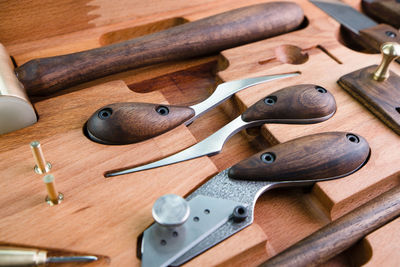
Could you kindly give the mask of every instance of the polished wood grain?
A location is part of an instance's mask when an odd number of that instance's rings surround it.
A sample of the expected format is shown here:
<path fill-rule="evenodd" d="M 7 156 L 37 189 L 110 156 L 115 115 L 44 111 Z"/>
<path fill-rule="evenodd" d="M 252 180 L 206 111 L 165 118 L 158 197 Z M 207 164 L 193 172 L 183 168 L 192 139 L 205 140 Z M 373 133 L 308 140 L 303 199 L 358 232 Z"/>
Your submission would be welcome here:
<path fill-rule="evenodd" d="M 400 215 L 400 186 L 395 188 L 370 201 L 326 226 L 277 255 L 260 265 L 264 267 L 281 266 L 316 266 L 328 260 L 346 249 L 366 235 L 385 224 L 389 222 Z"/>
<path fill-rule="evenodd" d="M 396 28 L 400 28 L 400 2 L 396 0 L 362 0 L 362 7 L 364 12 L 375 20 L 379 22 L 385 23 L 392 26 Z"/>
<path fill-rule="evenodd" d="M 302 137 L 274 146 L 255 155 L 231 167 L 229 171 L 229 177 L 236 179 L 274 182 L 285 181 L 289 182 L 294 181 L 320 181 L 333 179 L 349 175 L 365 164 L 370 152 L 369 146 L 366 140 L 358 135 L 342 132 L 332 132 L 328 133 L 323 133 Z"/>
<path fill-rule="evenodd" d="M 319 122 L 327 119 L 335 113 L 336 109 L 336 103 L 334 97 L 323 87 L 311 84 L 303 84 L 301 85 L 296 85 L 284 88 L 277 91 L 258 101 L 247 109 L 242 115 L 242 119 L 247 122 L 261 120 L 267 120 L 267 122 L 305 124 Z"/>
<path fill-rule="evenodd" d="M 297 28 L 303 20 L 303 11 L 297 4 L 286 2 L 273 2 L 245 7 L 193 22 L 177 26 L 170 29 L 128 41 L 88 51 L 55 57 L 38 59 L 28 62 L 16 69 L 17 76 L 27 91 L 28 95 L 43 95 L 50 94 L 60 89 L 101 77 L 126 70 L 163 62 L 188 58 L 215 53 L 228 48 L 256 41 L 291 31 Z"/>
<path fill-rule="evenodd" d="M 162 193 L 188 194 L 218 171 L 203 171 L 206 166 L 196 161 L 181 164 L 180 168 L 168 167 L 133 176 L 128 180 L 103 183 L 97 179 L 112 161 L 115 166 L 127 163 L 152 160 L 177 151 L 197 141 L 185 134 L 192 133 L 199 141 L 221 127 L 263 97 L 283 87 L 306 83 L 318 84 L 329 90 L 335 97 L 338 109 L 331 119 L 315 125 L 299 125 L 269 124 L 249 134 L 243 131 L 227 142 L 223 152 L 207 161 L 216 165 L 220 171 L 267 147 L 269 142 L 275 145 L 304 135 L 328 131 L 349 131 L 362 135 L 369 142 L 372 152 L 369 161 L 362 169 L 346 178 L 316 184 L 312 189 L 278 189 L 261 196 L 256 204 L 254 224 L 189 262 L 187 266 L 208 266 L 216 264 L 223 266 L 254 266 L 290 246 L 334 219 L 398 184 L 400 152 L 399 136 L 386 126 L 336 83 L 339 77 L 365 66 L 379 63 L 381 56 L 356 52 L 339 41 L 339 24 L 306 0 L 295 0 L 305 11 L 308 23 L 304 29 L 224 51 L 217 57 L 223 70 L 216 74 L 217 81 L 226 81 L 254 76 L 296 71 L 302 71 L 301 76 L 257 86 L 237 94 L 220 107 L 201 117 L 188 127 L 178 127 L 165 135 L 135 145 L 111 147 L 93 143 L 94 147 L 88 148 L 81 137 L 83 124 L 97 109 L 109 103 L 121 101 L 134 101 L 170 104 L 194 103 L 208 96 L 207 91 L 214 86 L 214 76 L 207 70 L 208 77 L 200 80 L 185 76 L 186 69 L 209 61 L 209 58 L 200 58 L 137 69 L 108 77 L 72 88 L 61 103 L 59 97 L 35 98 L 33 103 L 40 114 L 39 122 L 35 126 L 1 137 L 1 152 L 12 150 L 1 157 L 5 159 L 0 177 L 12 177 L 18 189 L 10 188 L 7 178 L 2 179 L 0 233 L 3 241 L 31 246 L 39 246 L 49 249 L 62 249 L 85 253 L 101 253 L 111 257 L 110 266 L 139 266 L 140 262 L 134 256 L 136 236 L 151 223 L 151 202 Z M 161 30 L 164 19 L 181 18 L 192 21 L 234 8 L 266 1 L 258 0 L 178 1 L 160 0 L 156 6 L 135 0 L 125 1 L 119 0 L 110 2 L 90 14 L 100 14 L 98 27 L 28 42 L 8 45 L 8 49 L 19 64 L 31 59 L 81 51 L 100 46 L 99 42 L 103 34 L 148 25 L 157 25 Z M 33 139 L 40 139 L 47 159 L 58 167 L 53 167 L 59 190 L 66 194 L 66 201 L 54 210 L 47 206 L 42 206 L 45 195 L 44 188 L 35 182 L 41 177 L 33 175 L 28 143 Z M 395 238 L 399 228 L 381 229 L 385 231 L 370 243 L 373 256 L 366 266 L 384 266 L 389 258 L 398 263 L 399 238 Z M 276 48 L 286 44 L 299 47 L 302 53 L 308 53 L 308 61 L 295 65 L 276 54 Z M 328 262 L 322 266 L 349 266 L 351 261 L 339 263 Z M 125 82 L 135 92 L 131 99 L 128 88 L 121 94 Z M 396 73 L 400 73 L 400 65 L 394 63 L 390 68 Z M 357 8 L 360 1 L 343 0 Z M 36 36 L 27 30 L 23 34 L 34 40 Z M 331 56 L 319 49 L 318 44 L 326 49 Z M 35 205 L 46 210 L 38 214 Z M 125 11 L 120 19 L 116 10 Z M 94 6 L 106 1 L 94 0 Z M 96 90 L 84 90 L 96 84 Z M 22 16 L 17 9 L 12 16 Z M 120 32 L 127 38 L 129 30 Z M 80 106 L 80 112 L 74 112 L 74 107 Z M 54 224 L 58 217 L 64 223 Z M 40 12 L 40 4 L 34 12 Z M 48 223 L 56 228 L 47 228 Z M 2 2 L 12 5 L 13 1 Z M 146 4 L 148 9 L 141 13 Z M 29 16 L 25 22 L 29 26 Z M 264 136 L 254 136 L 258 132 Z M 105 26 L 100 23 L 112 23 Z M 123 81 L 107 83 L 113 80 Z"/>
<path fill-rule="evenodd" d="M 395 28 L 389 25 L 384 24 L 381 24 L 365 29 L 364 29 L 359 32 L 360 36 L 360 41 L 362 45 L 375 51 L 379 53 L 381 45 L 387 42 L 396 42 L 400 43 L 400 32 Z"/>
<path fill-rule="evenodd" d="M 110 182 L 103 177 L 103 172 L 110 168 L 116 168 L 123 164 L 153 159 L 173 152 L 178 147 L 189 146 L 197 142 L 186 127 L 179 127 L 164 135 L 142 143 L 125 146 L 107 146 L 90 141 L 83 133 L 82 128 L 89 115 L 109 101 L 152 101 L 166 103 L 165 99 L 158 91 L 146 94 L 133 93 L 121 80 L 108 83 L 35 103 L 40 123 L 0 137 L 0 158 L 9 160 L 1 162 L 1 177 L 20 177 L 16 179 L 1 179 L 0 186 L 2 192 L 13 192 L 0 194 L 1 211 L 0 226 L 0 242 L 43 247 L 49 250 L 57 249 L 109 256 L 111 260 L 110 266 L 123 266 L 140 265 L 140 261 L 136 258 L 136 237 L 152 222 L 151 207 L 155 200 L 161 195 L 174 192 L 182 196 L 217 172 L 216 166 L 206 157 L 178 167 L 164 168 L 157 171 L 136 176 L 129 176 Z M 40 176 L 32 170 L 35 164 L 29 146 L 31 140 L 39 140 L 47 161 L 52 164 L 51 172 L 55 178 L 58 191 L 64 194 L 64 200 L 58 205 L 50 207 L 45 201 L 46 189 Z M 92 265 L 108 266 L 106 262 L 97 262 Z M 199 170 L 193 173 L 191 164 L 195 164 Z M 153 185 L 149 186 L 151 176 Z M 87 101 L 93 104 L 87 106 Z"/>
<path fill-rule="evenodd" d="M 346 91 L 365 106 L 376 116 L 398 134 L 400 134 L 400 76 L 397 74 L 391 71 L 389 78 L 383 81 L 375 81 L 372 77 L 374 72 L 378 67 L 374 65 L 352 72 L 341 77 L 338 82 Z"/>
<path fill-rule="evenodd" d="M 91 139 L 97 142 L 112 145 L 119 145 L 135 143 L 157 136 L 177 127 L 194 116 L 195 112 L 191 107 L 156 104 L 135 102 L 137 103 L 117 103 L 106 105 L 95 112 L 88 120 L 86 129 L 90 135 Z"/>

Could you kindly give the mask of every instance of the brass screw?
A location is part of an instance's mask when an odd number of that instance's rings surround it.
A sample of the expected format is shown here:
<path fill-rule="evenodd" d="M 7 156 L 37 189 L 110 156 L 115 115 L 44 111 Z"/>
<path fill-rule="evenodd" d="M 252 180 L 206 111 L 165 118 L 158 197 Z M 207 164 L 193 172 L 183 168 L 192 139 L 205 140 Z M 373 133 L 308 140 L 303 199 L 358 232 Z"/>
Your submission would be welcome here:
<path fill-rule="evenodd" d="M 33 156 L 35 160 L 36 166 L 35 164 L 34 170 L 36 173 L 41 174 L 47 173 L 49 172 L 51 168 L 51 164 L 45 160 L 41 147 L 40 143 L 37 141 L 33 141 L 30 145 Z"/>
<path fill-rule="evenodd" d="M 388 43 L 384 43 L 381 47 L 381 52 L 383 56 L 380 64 L 376 70 L 373 75 L 373 79 L 377 81 L 382 81 L 386 80 L 389 76 L 389 73 L 388 68 L 391 62 L 395 59 L 400 56 L 400 44 L 393 42 L 386 42 Z"/>
<path fill-rule="evenodd" d="M 45 200 L 51 206 L 59 204 L 64 198 L 63 194 L 58 192 L 57 191 L 55 187 L 54 177 L 52 174 L 48 174 L 43 177 L 44 184 L 45 183 L 48 195 L 47 196 Z"/>

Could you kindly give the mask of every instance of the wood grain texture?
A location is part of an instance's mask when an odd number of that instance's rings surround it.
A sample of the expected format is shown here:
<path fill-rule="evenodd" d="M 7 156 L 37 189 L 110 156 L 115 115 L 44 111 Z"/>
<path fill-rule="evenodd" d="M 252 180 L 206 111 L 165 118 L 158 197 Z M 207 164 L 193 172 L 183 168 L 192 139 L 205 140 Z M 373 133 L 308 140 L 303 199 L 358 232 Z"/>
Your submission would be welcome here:
<path fill-rule="evenodd" d="M 319 183 L 313 188 L 313 193 L 322 204 L 324 211 L 332 219 L 340 216 L 395 185 L 394 178 L 400 171 L 396 162 L 400 159 L 400 154 L 397 150 L 400 144 L 398 137 L 393 131 L 383 124 L 342 89 L 336 82 L 341 76 L 358 69 L 362 66 L 380 63 L 381 55 L 366 54 L 352 51 L 340 43 L 336 36 L 339 32 L 339 24 L 307 2 L 302 2 L 302 7 L 309 11 L 307 14 L 310 24 L 306 29 L 245 46 L 227 50 L 222 53 L 225 59 L 229 61 L 229 67 L 218 74 L 222 80 L 236 79 L 244 73 L 250 73 L 257 75 L 264 73 L 274 73 L 296 71 L 301 71 L 302 75 L 294 78 L 289 81 L 281 80 L 278 86 L 290 86 L 296 83 L 311 82 L 323 86 L 329 90 L 335 98 L 338 108 L 335 114 L 331 119 L 321 123 L 312 125 L 297 125 L 269 124 L 264 126 L 261 130 L 266 139 L 273 144 L 284 142 L 309 134 L 335 130 L 342 131 L 348 131 L 362 135 L 370 144 L 372 153 L 368 164 L 358 172 L 344 179 Z M 283 44 L 288 44 L 298 46 L 309 53 L 309 60 L 301 65 L 285 64 L 274 61 L 276 57 L 275 48 Z M 273 86 L 257 86 L 235 95 L 240 110 L 244 110 L 258 101 L 260 96 L 273 93 L 277 89 Z M 342 64 L 340 64 L 329 55 L 317 48 L 317 44 L 325 48 L 331 54 L 340 60 Z M 272 245 L 280 249 L 284 248 L 287 243 L 272 240 Z M 392 71 L 398 73 L 400 69 L 397 64 L 391 64 Z M 259 65 L 259 61 L 271 59 L 268 63 Z M 270 237 L 271 232 L 266 225 L 265 229 Z M 243 54 L 246 54 L 246 63 L 243 62 Z M 281 239 L 277 235 L 275 239 Z"/>
<path fill-rule="evenodd" d="M 252 256 L 261 255 L 260 247 L 265 243 L 267 251 L 262 257 L 270 257 L 328 223 L 330 219 L 340 216 L 386 190 L 398 184 L 399 137 L 344 91 L 335 83 L 339 77 L 365 66 L 379 63 L 381 55 L 370 55 L 353 51 L 338 41 L 339 24 L 305 0 L 295 0 L 304 10 L 309 22 L 306 28 L 266 40 L 224 51 L 219 59 L 226 70 L 219 73 L 217 79 L 223 81 L 284 72 L 301 71 L 301 76 L 257 86 L 235 96 L 220 108 L 214 110 L 188 127 L 198 141 L 207 136 L 260 99 L 282 87 L 305 83 L 319 84 L 328 89 L 335 97 L 338 109 L 334 117 L 322 123 L 313 125 L 267 125 L 260 129 L 267 141 L 275 144 L 305 135 L 327 131 L 348 131 L 360 134 L 368 140 L 372 149 L 371 157 L 367 165 L 347 178 L 316 184 L 311 191 L 288 189 L 278 189 L 261 196 L 256 204 L 254 225 L 258 229 L 250 234 L 244 230 L 190 262 L 197 266 L 208 266 L 214 263 L 231 264 L 241 262 L 242 266 L 254 266 L 258 263 Z M 200 99 L 197 90 L 200 86 L 203 93 L 207 91 L 206 79 L 199 81 L 185 76 L 185 69 L 210 59 L 196 59 L 142 68 L 107 77 L 78 87 L 80 89 L 93 85 L 100 85 L 101 90 L 87 94 L 85 89 L 69 95 L 71 100 L 60 106 L 54 97 L 37 102 L 41 115 L 38 123 L 28 131 L 19 131 L 5 139 L 1 147 L 5 152 L 11 147 L 22 149 L 12 151 L 3 158 L 14 160 L 0 172 L 0 177 L 14 176 L 13 180 L 24 184 L 28 176 L 35 182 L 38 176 L 30 177 L 33 162 L 25 149 L 26 142 L 36 139 L 42 141 L 45 154 L 50 161 L 63 169 L 56 177 L 58 189 L 63 192 L 67 183 L 77 175 L 80 180 L 99 182 L 91 177 L 91 171 L 105 167 L 102 162 L 112 157 L 130 162 L 140 156 L 146 160 L 162 157 L 188 145 L 181 135 L 173 138 L 183 127 L 172 130 L 171 137 L 146 141 L 143 145 L 127 146 L 123 153 L 107 154 L 112 149 L 100 144 L 99 149 L 83 153 L 69 153 L 69 149 L 87 149 L 80 146 L 80 133 L 67 140 L 61 138 L 83 122 L 97 109 L 111 102 L 124 101 L 142 101 L 167 104 L 163 96 L 173 104 L 193 103 Z M 37 245 L 46 248 L 60 248 L 80 252 L 104 252 L 111 257 L 111 266 L 139 265 L 131 251 L 134 247 L 136 233 L 132 231 L 141 227 L 140 231 L 148 226 L 151 202 L 136 202 L 130 209 L 149 207 L 148 211 L 142 211 L 135 219 L 128 216 L 122 220 L 114 214 L 129 213 L 128 207 L 112 206 L 113 212 L 94 212 L 85 220 L 69 214 L 64 215 L 50 209 L 43 217 L 61 216 L 64 220 L 63 229 L 51 231 L 52 236 L 45 236 L 39 225 L 46 220 L 42 220 L 32 227 L 21 219 L 36 216 L 35 210 L 22 211 L 28 206 L 41 205 L 45 194 L 41 184 L 29 184 L 20 191 L 14 191 L 2 185 L 0 191 L 5 200 L 0 209 L 0 214 L 23 212 L 24 216 L 6 219 L 14 227 L 9 229 L 0 228 L 0 233 L 6 232 L 5 241 L 19 240 L 18 244 Z M 103 26 L 38 40 L 15 44 L 6 47 L 19 64 L 39 56 L 44 57 L 80 51 L 100 46 L 99 37 L 104 34 L 177 17 L 192 21 L 233 8 L 264 1 L 222 0 L 202 5 L 201 1 L 178 2 L 166 12 L 158 9 L 164 5 L 152 5 L 153 10 L 144 17 L 131 17 L 116 24 Z M 167 167 L 156 172 L 150 171 L 145 175 L 133 178 L 135 183 L 122 188 L 133 197 L 149 186 L 153 188 L 144 197 L 151 198 L 166 191 L 186 194 L 198 185 L 181 185 L 192 178 L 192 164 L 182 164 L 183 174 L 178 182 L 169 180 L 176 174 Z M 244 132 L 228 141 L 223 153 L 215 156 L 210 160 L 221 170 L 266 147 L 261 137 L 249 136 Z M 396 237 L 396 228 L 390 228 L 387 233 L 377 236 L 371 265 L 391 259 L 398 260 L 398 243 L 396 238 L 388 240 L 388 236 Z M 113 201 L 121 189 L 100 183 L 93 191 L 88 191 L 84 197 L 73 197 L 80 189 L 66 190 L 68 204 L 72 200 L 75 209 L 85 209 L 88 200 L 77 204 L 74 200 L 91 197 L 100 201 L 106 201 L 103 190 L 109 190 Z M 280 61 L 276 54 L 276 48 L 286 44 L 296 46 L 308 55 L 308 60 L 302 64 L 295 65 Z M 146 86 L 155 78 L 154 89 L 163 93 L 137 94 L 131 99 L 125 94 L 115 91 L 115 85 L 120 89 L 123 83 L 105 83 L 120 78 L 136 92 L 149 92 Z M 102 9 L 98 23 L 104 23 L 118 15 L 111 10 Z M 115 237 L 123 236 L 124 240 L 107 236 L 101 226 L 115 223 L 120 230 L 108 232 Z M 82 114 L 71 113 L 74 104 L 86 107 Z M 317 47 L 317 43 L 342 62 L 341 64 Z M 90 164 L 77 165 L 80 158 L 91 158 Z M 359 1 L 344 0 L 357 9 Z M 400 74 L 400 65 L 393 64 L 392 71 Z M 125 7 L 144 5 L 133 0 Z M 95 222 L 103 216 L 112 217 L 107 221 Z M 157 189 L 174 184 L 173 190 Z M 22 205 L 14 200 L 28 197 Z M 94 233 L 89 230 L 95 223 L 97 227 Z M 20 173 L 20 168 L 24 168 L 29 174 Z M 69 112 L 75 116 L 64 117 Z M 37 202 L 32 203 L 33 193 Z M 93 239 L 85 240 L 87 234 Z M 167 77 L 158 77 L 166 74 L 172 74 Z M 47 142 L 50 134 L 53 141 Z M 75 223 L 80 225 L 72 230 Z M 259 61 L 269 61 L 263 65 Z M 155 175 L 158 182 L 153 183 Z M 106 95 L 100 93 L 105 89 Z M 345 264 L 332 266 L 349 266 Z"/>
<path fill-rule="evenodd" d="M 50 0 L 46 0 L 39 2 L 32 0 L 27 0 L 15 1 L 11 4 L 6 0 L 0 2 L 0 16 L 2 19 L 0 26 L 0 40 L 3 44 L 7 45 L 35 40 L 39 40 L 46 37 L 55 36 L 94 27 L 95 25 L 89 22 L 94 19 L 99 15 L 92 15 L 91 12 L 99 7 L 89 4 L 92 0 L 62 0 L 55 2 Z"/>
<path fill-rule="evenodd" d="M 106 105 L 95 112 L 88 120 L 86 128 L 92 140 L 109 145 L 121 145 L 135 143 L 157 136 L 177 127 L 194 116 L 195 112 L 191 107 L 135 102 L 137 103 L 124 103 L 117 103 Z"/>
<path fill-rule="evenodd" d="M 53 98 L 36 104 L 40 123 L 11 134 L 1 136 L 1 158 L 8 158 L 7 162 L 3 161 L 1 177 L 19 177 L 11 181 L 2 178 L 0 188 L 13 194 L 1 194 L 0 241 L 48 248 L 92 253 L 108 256 L 112 259 L 109 265 L 103 262 L 94 264 L 98 266 L 123 266 L 140 265 L 135 252 L 136 237 L 152 222 L 151 205 L 161 195 L 174 192 L 182 196 L 218 171 L 210 160 L 206 158 L 188 164 L 183 164 L 181 168 L 164 168 L 154 172 L 108 182 L 103 176 L 103 172 L 110 167 L 116 168 L 121 164 L 143 160 L 150 160 L 172 152 L 178 146 L 188 146 L 196 142 L 186 127 L 179 127 L 163 137 L 155 138 L 139 145 L 121 146 L 106 146 L 89 141 L 82 133 L 82 127 L 88 115 L 111 100 L 116 101 L 126 100 L 131 101 L 145 100 L 165 103 L 165 99 L 157 92 L 146 94 L 137 94 L 129 90 L 123 82 L 117 81 Z M 57 189 L 64 194 L 65 198 L 61 204 L 51 207 L 44 202 L 46 194 L 44 185 L 39 176 L 33 170 L 34 164 L 29 146 L 31 139 L 40 139 L 47 160 L 53 164 L 52 173 L 55 177 Z M 199 169 L 194 175 L 192 168 L 187 168 L 194 163 Z M 153 177 L 152 186 L 148 185 L 149 177 Z M 92 105 L 86 105 L 89 100 Z"/>
<path fill-rule="evenodd" d="M 240 180 L 249 180 L 274 182 L 285 181 L 289 182 L 294 181 L 320 181 L 333 179 L 349 175 L 357 170 L 366 163 L 370 150 L 369 146 L 366 140 L 360 136 L 343 132 L 332 132 L 330 133 L 322 133 L 298 138 L 269 148 L 231 167 L 229 171 L 229 177 Z"/>
<path fill-rule="evenodd" d="M 370 201 L 326 226 L 277 255 L 260 265 L 264 267 L 271 266 L 316 266 L 324 262 L 348 248 L 353 244 L 364 236 L 392 220 L 400 215 L 400 186 L 395 188 Z"/>
<path fill-rule="evenodd" d="M 247 109 L 242 115 L 242 119 L 247 122 L 261 120 L 267 120 L 268 122 L 304 124 L 319 122 L 327 119 L 335 113 L 336 109 L 336 103 L 334 97 L 325 89 L 319 86 L 310 84 L 305 84 L 301 85 L 296 85 L 284 88 L 277 91 L 258 101 Z"/>
<path fill-rule="evenodd" d="M 389 78 L 384 81 L 379 82 L 372 79 L 373 74 L 378 65 L 374 65 L 352 72 L 341 77 L 338 82 L 346 91 L 365 106 L 376 116 L 398 134 L 400 134 L 400 104 L 398 100 L 400 99 L 400 76 L 393 72 L 390 72 Z"/>
<path fill-rule="evenodd" d="M 28 95 L 48 95 L 62 88 L 126 70 L 163 62 L 188 58 L 215 53 L 225 49 L 288 32 L 297 28 L 303 20 L 303 11 L 297 4 L 286 2 L 275 2 L 256 5 L 238 9 L 193 22 L 184 24 L 167 30 L 121 43 L 78 53 L 51 58 L 45 58 L 33 60 L 16 69 L 17 76 L 26 89 Z"/>
<path fill-rule="evenodd" d="M 362 0 L 362 7 L 364 12 L 375 20 L 379 22 L 385 23 L 392 26 L 396 28 L 400 28 L 400 5 L 399 1 L 395 0 Z"/>
<path fill-rule="evenodd" d="M 400 42 L 400 35 L 399 30 L 389 25 L 384 24 L 380 24 L 373 27 L 368 28 L 360 31 L 360 41 L 366 48 L 370 48 L 379 53 L 381 45 L 387 42 Z"/>
<path fill-rule="evenodd" d="M 364 250 L 360 256 L 368 259 L 363 266 L 369 267 L 378 266 L 396 266 L 400 264 L 400 259 L 397 257 L 400 246 L 398 240 L 400 236 L 400 218 L 398 218 L 378 229 L 367 236 L 363 240 L 364 246 Z"/>

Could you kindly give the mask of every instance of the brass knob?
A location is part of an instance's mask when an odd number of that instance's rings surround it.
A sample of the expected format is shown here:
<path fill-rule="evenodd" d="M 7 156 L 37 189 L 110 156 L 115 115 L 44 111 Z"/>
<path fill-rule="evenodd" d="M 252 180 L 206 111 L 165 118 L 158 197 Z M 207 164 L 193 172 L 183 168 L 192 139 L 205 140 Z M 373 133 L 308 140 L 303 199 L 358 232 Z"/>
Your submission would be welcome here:
<path fill-rule="evenodd" d="M 373 79 L 377 81 L 382 81 L 386 80 L 389 76 L 389 73 L 388 68 L 391 62 L 395 59 L 400 56 L 400 44 L 393 42 L 386 42 L 388 43 L 384 43 L 381 47 L 381 52 L 383 56 L 380 64 L 376 70 L 373 75 Z"/>

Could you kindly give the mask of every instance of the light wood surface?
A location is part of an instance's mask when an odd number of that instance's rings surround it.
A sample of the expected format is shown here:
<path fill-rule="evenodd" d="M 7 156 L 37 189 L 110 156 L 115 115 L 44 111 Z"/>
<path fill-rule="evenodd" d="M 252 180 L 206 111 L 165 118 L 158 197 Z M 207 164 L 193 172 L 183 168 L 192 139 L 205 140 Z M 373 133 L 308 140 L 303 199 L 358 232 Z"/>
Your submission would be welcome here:
<path fill-rule="evenodd" d="M 400 138 L 339 86 L 336 81 L 343 75 L 370 65 L 379 63 L 381 56 L 357 52 L 343 45 L 338 23 L 306 0 L 295 0 L 302 7 L 309 22 L 305 28 L 280 36 L 224 51 L 220 55 L 152 66 L 122 73 L 77 86 L 58 96 L 32 99 L 40 121 L 32 126 L 0 137 L 0 242 L 13 243 L 52 249 L 90 253 L 111 257 L 110 266 L 126 266 L 139 265 L 140 261 L 135 257 L 136 237 L 152 222 L 151 205 L 161 194 L 174 193 L 184 196 L 213 175 L 271 144 L 278 143 L 309 134 L 327 131 L 350 131 L 361 135 L 369 142 L 372 152 L 368 164 L 358 172 L 341 180 L 319 183 L 311 189 L 281 189 L 272 191 L 262 196 L 257 203 L 253 225 L 188 263 L 192 266 L 254 266 L 286 248 L 328 223 L 400 183 Z M 56 6 L 46 3 L 39 6 L 32 0 L 22 9 L 8 1 L 0 2 L 0 6 L 9 6 L 7 17 L 16 14 L 15 24 L 7 22 L 0 27 L 1 40 L 19 65 L 33 58 L 81 51 L 155 31 L 249 4 L 263 2 L 259 0 L 187 1 L 161 1 L 150 9 L 137 1 L 113 1 L 112 7 L 104 1 L 76 1 L 74 5 L 81 6 L 81 12 L 73 13 L 80 17 L 67 25 L 61 11 L 72 4 L 67 1 L 58 1 L 59 9 L 54 15 L 37 21 L 65 25 L 63 29 L 50 28 L 47 32 L 34 31 L 35 23 L 30 24 L 29 17 L 42 11 L 43 15 Z M 106 170 L 156 159 L 188 146 L 207 136 L 261 98 L 276 90 L 301 83 L 319 84 L 329 90 L 335 97 L 338 109 L 334 117 L 327 121 L 316 125 L 270 125 L 234 136 L 226 145 L 221 154 L 210 158 L 205 157 L 181 164 L 106 180 L 102 175 Z M 190 104 L 203 100 L 218 82 L 260 75 L 302 71 L 300 76 L 253 87 L 239 93 L 225 104 L 200 118 L 188 127 L 181 126 L 162 136 L 134 145 L 110 147 L 91 142 L 82 133 L 82 126 L 92 113 L 106 104 L 123 101 L 134 101 L 170 104 Z M 369 266 L 383 265 L 394 266 L 399 262 L 398 250 L 399 242 L 395 237 L 398 230 L 398 219 L 366 238 L 373 255 L 365 260 Z M 41 142 L 46 159 L 52 163 L 57 189 L 65 195 L 65 200 L 59 205 L 51 207 L 44 202 L 45 188 L 40 176 L 34 173 L 29 143 L 34 140 Z M 348 266 L 350 261 L 334 261 L 334 266 Z M 400 75 L 400 65 L 392 64 L 391 70 Z M 351 5 L 358 8 L 359 2 L 348 0 Z M 90 266 L 105 265 L 103 261 Z M 286 45 L 300 47 L 288 49 Z M 262 137 L 253 134 L 261 131 Z M 366 253 L 359 249 L 359 255 Z"/>

